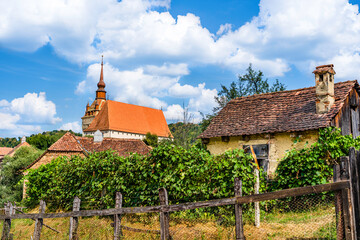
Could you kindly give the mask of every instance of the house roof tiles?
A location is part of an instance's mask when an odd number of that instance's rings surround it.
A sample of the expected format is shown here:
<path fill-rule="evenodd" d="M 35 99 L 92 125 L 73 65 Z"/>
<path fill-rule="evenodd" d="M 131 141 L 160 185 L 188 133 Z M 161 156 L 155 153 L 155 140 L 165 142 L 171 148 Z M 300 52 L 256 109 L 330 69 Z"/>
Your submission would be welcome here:
<path fill-rule="evenodd" d="M 335 102 L 330 111 L 324 114 L 316 114 L 316 92 L 315 87 L 255 95 L 233 99 L 227 104 L 211 122 L 207 129 L 198 138 L 205 138 L 225 136 L 236 136 L 266 133 L 297 131 L 311 130 L 329 126 L 332 120 L 340 110 L 347 96 L 354 87 L 358 87 L 358 83 L 355 79 L 354 81 L 340 82 L 335 84 L 334 88 L 335 92 Z"/>

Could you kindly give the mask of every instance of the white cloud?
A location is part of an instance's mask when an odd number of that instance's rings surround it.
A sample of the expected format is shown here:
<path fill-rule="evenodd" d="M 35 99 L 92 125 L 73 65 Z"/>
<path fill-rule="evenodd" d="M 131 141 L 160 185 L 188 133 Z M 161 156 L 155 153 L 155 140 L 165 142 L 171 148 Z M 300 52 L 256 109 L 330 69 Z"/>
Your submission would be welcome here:
<path fill-rule="evenodd" d="M 111 99 L 157 108 L 167 109 L 168 115 L 175 116 L 175 110 L 179 110 L 178 104 L 168 106 L 164 98 L 169 96 L 184 98 L 188 98 L 190 111 L 196 115 L 198 111 L 209 112 L 215 104 L 213 100 L 216 90 L 206 89 L 204 84 L 181 84 L 180 77 L 190 74 L 190 69 L 199 66 L 220 66 L 242 74 L 251 62 L 255 69 L 261 69 L 267 77 L 282 76 L 290 70 L 290 66 L 295 66 L 302 71 L 311 72 L 316 64 L 334 63 L 338 79 L 353 79 L 360 75 L 360 18 L 358 6 L 350 4 L 347 0 L 260 0 L 260 13 L 250 21 L 236 29 L 229 23 L 222 24 L 216 34 L 203 27 L 199 17 L 193 14 L 173 16 L 166 9 L 170 8 L 170 0 L 100 0 L 55 0 L 51 1 L 39 0 L 29 2 L 25 0 L 0 1 L 0 43 L 2 47 L 25 51 L 33 51 L 46 44 L 51 44 L 57 53 L 72 61 L 87 64 L 97 60 L 102 52 L 105 56 L 105 82 Z M 20 122 L 25 120 L 52 123 L 58 122 L 55 107 L 48 102 L 42 100 L 39 109 L 21 100 L 13 104 L 5 101 L 0 102 L 1 107 L 10 108 L 13 113 L 21 116 Z M 76 93 L 81 94 L 94 92 L 99 78 L 99 64 L 92 64 L 88 67 L 87 78 L 78 84 Z M 46 97 L 29 95 L 28 98 L 44 99 Z M 36 112 L 41 117 L 37 118 L 28 112 Z M 165 11 L 157 11 L 157 7 L 165 8 Z M 47 114 L 40 109 L 48 109 Z"/>
<path fill-rule="evenodd" d="M 200 84 L 196 87 L 186 84 L 185 85 L 181 85 L 178 83 L 176 83 L 176 84 L 169 88 L 169 94 L 174 97 L 185 98 L 194 97 L 200 94 L 201 94 L 201 90 L 204 89 L 205 85 L 205 83 Z"/>
<path fill-rule="evenodd" d="M 167 89 L 180 79 L 177 77 L 173 77 L 157 75 L 150 75 L 145 73 L 143 68 L 141 67 L 131 70 L 122 71 L 108 64 L 104 64 L 104 77 L 106 85 L 106 89 L 110 98 L 110 99 L 123 102 L 156 108 L 158 109 L 166 107 L 167 103 L 159 99 L 167 95 Z M 95 92 L 96 88 L 96 84 L 99 80 L 100 66 L 99 64 L 93 64 L 88 67 L 87 74 L 87 79 L 79 83 L 77 87 L 76 93 Z"/>
<path fill-rule="evenodd" d="M 3 99 L 4 100 L 0 100 L 0 107 L 8 107 L 10 104 L 7 100 Z"/>
<path fill-rule="evenodd" d="M 165 118 L 168 120 L 181 121 L 183 119 L 183 115 L 184 111 L 183 107 L 178 104 L 175 104 L 168 106 L 166 110 L 164 112 Z"/>
<path fill-rule="evenodd" d="M 0 131 L 1 135 L 8 136 L 17 136 L 28 135 L 34 133 L 40 132 L 41 128 L 40 124 L 55 124 L 61 121 L 62 118 L 56 117 L 56 107 L 54 103 L 46 99 L 46 95 L 43 91 L 38 94 L 36 93 L 28 93 L 24 95 L 24 97 L 14 99 L 10 102 L 4 99 L 0 101 Z"/>
<path fill-rule="evenodd" d="M 78 133 L 82 132 L 82 128 L 79 122 L 77 121 L 73 122 L 69 122 L 62 125 L 59 129 L 60 130 L 72 130 L 74 132 Z"/>
<path fill-rule="evenodd" d="M 201 25 L 200 18 L 193 14 L 180 15 L 175 18 L 168 12 L 156 12 L 156 7 L 170 8 L 170 1 L 124 0 L 120 2 L 113 0 L 98 1 L 94 0 L 78 0 L 74 1 L 56 0 L 52 1 L 38 0 L 29 3 L 25 0 L 16 0 L 8 3 L 3 2 L 0 6 L 0 44 L 6 47 L 19 50 L 32 51 L 46 44 L 50 43 L 58 54 L 65 56 L 69 60 L 82 63 L 97 60 L 99 55 L 103 53 L 109 61 L 116 65 L 128 59 L 140 59 L 148 65 L 153 65 L 154 59 L 179 67 L 177 75 L 188 74 L 187 65 L 191 64 L 219 64 L 238 71 L 251 60 L 266 66 L 261 68 L 273 75 L 280 75 L 288 70 L 286 61 L 280 60 L 271 56 L 259 58 L 258 54 L 247 50 L 247 46 L 242 46 L 241 42 L 227 41 L 219 41 L 223 38 L 232 33 L 230 24 L 221 25 L 217 36 Z M 162 71 L 162 69 L 149 67 L 144 70 L 155 71 Z M 236 55 L 250 57 L 248 58 L 236 57 Z M 179 60 L 186 65 L 178 65 Z"/>
<path fill-rule="evenodd" d="M 16 136 L 21 136 L 28 135 L 32 133 L 39 132 L 41 131 L 41 127 L 38 125 L 29 125 L 19 124 L 20 116 L 17 114 L 6 113 L 0 112 L 0 132 L 1 132 L 3 136 L 11 137 Z"/>
<path fill-rule="evenodd" d="M 159 75 L 176 76 L 187 75 L 189 74 L 189 70 L 187 64 L 182 63 L 178 64 L 168 64 L 166 63 L 161 66 L 149 65 L 148 65 L 144 67 L 145 72 L 151 74 L 155 75 Z"/>
<path fill-rule="evenodd" d="M 54 124 L 61 121 L 61 118 L 55 116 L 56 114 L 56 106 L 52 101 L 46 100 L 46 96 L 45 92 L 40 92 L 39 94 L 35 93 L 27 93 L 24 97 L 15 99 L 11 101 L 10 106 L 10 110 L 14 113 L 22 115 L 22 119 L 24 122 L 37 123 Z"/>

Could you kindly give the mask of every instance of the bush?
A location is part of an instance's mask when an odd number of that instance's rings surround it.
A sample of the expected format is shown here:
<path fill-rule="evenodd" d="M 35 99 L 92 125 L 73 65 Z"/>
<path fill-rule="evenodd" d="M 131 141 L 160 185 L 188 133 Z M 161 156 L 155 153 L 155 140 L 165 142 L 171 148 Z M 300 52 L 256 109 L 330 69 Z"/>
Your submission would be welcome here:
<path fill-rule="evenodd" d="M 241 150 L 228 151 L 221 155 L 217 156 L 210 155 L 208 151 L 193 146 L 188 150 L 172 144 L 162 144 L 154 148 L 148 156 L 143 156 L 135 154 L 125 158 L 117 155 L 110 151 L 94 153 L 85 158 L 75 156 L 71 158 L 61 157 L 46 165 L 41 166 L 35 170 L 31 170 L 27 177 L 29 181 L 26 202 L 28 206 L 35 206 L 41 199 L 46 200 L 48 207 L 70 209 L 74 197 L 78 196 L 83 202 L 83 207 L 96 208 L 114 207 L 114 200 L 115 192 L 120 191 L 123 195 L 123 207 L 153 205 L 159 205 L 158 188 L 165 187 L 168 191 L 170 204 L 192 201 L 199 201 L 233 196 L 233 186 L 234 177 L 240 177 L 243 181 L 243 191 L 245 195 L 253 193 L 254 179 L 252 157 Z M 265 184 L 261 184 L 261 190 L 265 189 Z"/>
<path fill-rule="evenodd" d="M 30 164 L 38 158 L 42 153 L 42 152 L 33 147 L 22 146 L 15 152 L 14 157 L 6 156 L 0 164 L 0 205 L 8 201 L 15 201 L 19 202 L 22 198 L 23 185 L 21 180 L 23 177 L 21 170 Z"/>

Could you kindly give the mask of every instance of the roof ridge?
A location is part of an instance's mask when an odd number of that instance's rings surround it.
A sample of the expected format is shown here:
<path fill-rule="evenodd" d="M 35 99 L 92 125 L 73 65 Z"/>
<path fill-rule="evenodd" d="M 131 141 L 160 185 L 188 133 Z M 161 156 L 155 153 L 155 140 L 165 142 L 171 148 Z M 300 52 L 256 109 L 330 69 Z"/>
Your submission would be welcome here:
<path fill-rule="evenodd" d="M 231 99 L 229 102 L 252 97 L 258 97 L 266 95 L 270 95 L 282 93 L 286 93 L 290 92 L 301 91 L 313 88 L 315 88 L 315 86 L 311 86 L 313 87 L 308 87 L 296 89 L 280 91 L 272 92 L 257 94 L 250 95 L 246 96 L 238 97 L 234 99 Z M 335 85 L 348 83 L 350 82 L 357 83 L 357 82 L 356 78 L 355 80 L 349 80 L 342 82 L 338 82 L 333 85 Z"/>
<path fill-rule="evenodd" d="M 162 110 L 150 107 L 138 105 L 129 103 L 120 102 L 111 100 L 107 100 L 107 102 L 111 102 L 123 104 L 130 105 L 141 108 L 145 108 L 150 109 L 161 111 Z"/>

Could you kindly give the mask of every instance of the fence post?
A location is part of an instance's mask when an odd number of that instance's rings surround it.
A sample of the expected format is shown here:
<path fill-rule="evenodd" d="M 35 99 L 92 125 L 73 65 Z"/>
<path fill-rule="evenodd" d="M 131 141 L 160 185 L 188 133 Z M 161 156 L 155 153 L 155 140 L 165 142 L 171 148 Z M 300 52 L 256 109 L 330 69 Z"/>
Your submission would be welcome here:
<path fill-rule="evenodd" d="M 335 192 L 335 206 L 336 218 L 337 240 L 340 240 L 345 239 L 344 234 L 345 236 L 344 225 L 344 217 L 342 209 L 342 192 L 341 190 Z M 336 182 L 340 181 L 341 177 L 341 172 L 340 165 L 337 164 L 333 166 L 333 181 Z"/>
<path fill-rule="evenodd" d="M 161 209 L 160 216 L 160 226 L 161 240 L 168 240 L 170 239 L 169 228 L 169 213 L 162 210 Z M 164 188 L 160 188 L 159 191 L 160 206 L 164 206 L 168 205 L 168 197 L 167 190 Z"/>
<path fill-rule="evenodd" d="M 358 166 L 359 153 L 357 152 L 356 151 L 354 147 L 351 147 L 349 153 L 349 162 L 350 170 L 349 168 L 350 182 L 351 197 L 353 221 L 354 226 L 353 230 L 355 237 L 355 239 L 360 239 L 360 215 L 359 217 L 360 211 L 359 186 L 359 175 L 358 173 L 360 166 Z"/>
<path fill-rule="evenodd" d="M 33 240 L 40 240 L 41 232 L 43 225 L 43 218 L 37 218 L 35 222 L 35 226 L 34 231 Z M 39 213 L 41 214 L 45 213 L 46 204 L 45 201 L 41 200 L 40 201 Z"/>
<path fill-rule="evenodd" d="M 354 215 L 353 207 L 353 203 L 351 189 L 351 185 L 349 190 L 349 188 L 341 190 L 341 197 L 342 213 L 344 221 L 344 229 L 345 239 L 347 240 L 351 240 L 355 239 Z M 340 160 L 340 170 L 341 180 L 347 180 L 351 181 L 350 178 L 351 178 L 350 173 L 350 164 L 349 157 L 341 157 Z"/>
<path fill-rule="evenodd" d="M 121 224 L 121 214 L 115 214 L 114 217 L 114 240 L 118 240 L 120 239 L 122 235 Z M 118 209 L 122 208 L 122 194 L 120 192 L 116 192 L 116 195 L 115 208 Z"/>
<path fill-rule="evenodd" d="M 6 215 L 10 218 L 8 219 L 5 219 L 3 223 L 3 228 L 2 233 L 1 240 L 8 240 L 12 239 L 12 237 L 10 233 L 11 226 L 11 222 L 12 208 L 12 204 L 9 202 L 4 205 L 5 215 Z"/>
<path fill-rule="evenodd" d="M 254 204 L 255 212 L 255 225 L 256 227 L 260 227 L 260 207 L 259 202 L 255 202 Z M 255 188 L 255 194 L 259 194 L 260 184 L 259 173 L 259 169 L 255 168 L 255 176 L 256 180 L 254 188 Z"/>
<path fill-rule="evenodd" d="M 236 240 L 245 240 L 243 228 L 242 211 L 242 205 L 240 204 L 235 204 L 235 217 L 236 229 L 235 227 L 236 233 Z M 242 196 L 242 182 L 239 178 L 235 178 L 234 183 L 234 187 L 235 197 Z"/>
<path fill-rule="evenodd" d="M 70 220 L 69 238 L 69 240 L 78 240 L 79 238 L 77 233 L 78 223 L 79 220 L 78 217 L 71 217 Z M 73 203 L 73 213 L 76 212 L 78 212 L 80 210 L 80 206 L 81 200 L 77 197 L 75 197 Z"/>

